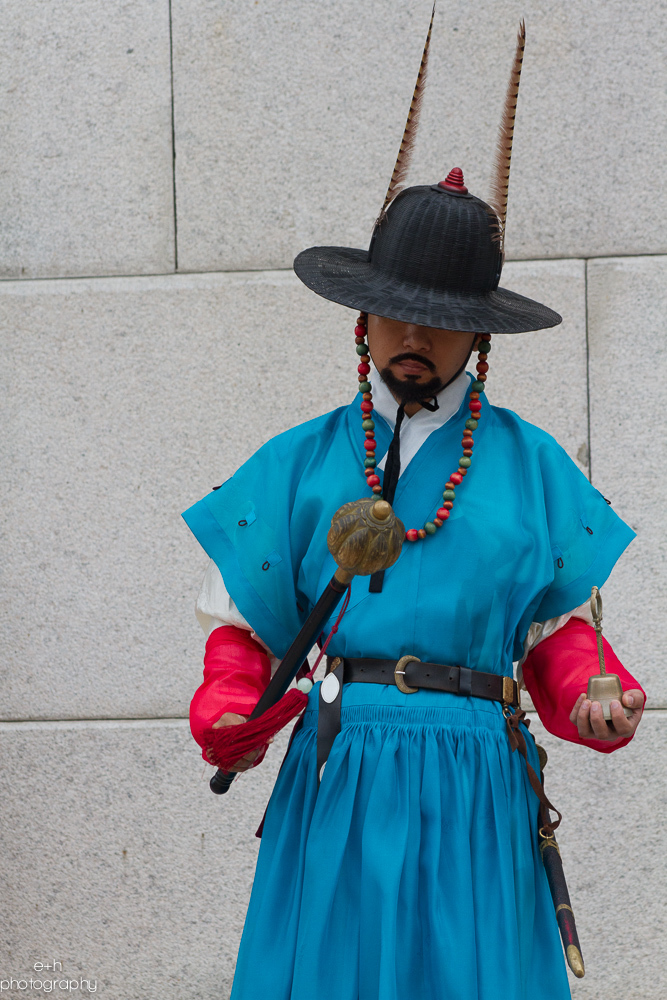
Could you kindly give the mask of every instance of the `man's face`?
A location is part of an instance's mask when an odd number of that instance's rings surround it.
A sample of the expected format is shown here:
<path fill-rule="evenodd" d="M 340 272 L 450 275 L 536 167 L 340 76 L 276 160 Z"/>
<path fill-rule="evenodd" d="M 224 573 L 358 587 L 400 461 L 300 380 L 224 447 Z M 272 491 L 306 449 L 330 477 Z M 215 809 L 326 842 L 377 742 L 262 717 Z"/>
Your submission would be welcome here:
<path fill-rule="evenodd" d="M 448 382 L 467 360 L 473 345 L 477 345 L 481 337 L 472 334 L 405 323 L 369 314 L 367 318 L 368 345 L 373 362 L 395 396 L 400 395 L 411 401 L 437 393 Z"/>

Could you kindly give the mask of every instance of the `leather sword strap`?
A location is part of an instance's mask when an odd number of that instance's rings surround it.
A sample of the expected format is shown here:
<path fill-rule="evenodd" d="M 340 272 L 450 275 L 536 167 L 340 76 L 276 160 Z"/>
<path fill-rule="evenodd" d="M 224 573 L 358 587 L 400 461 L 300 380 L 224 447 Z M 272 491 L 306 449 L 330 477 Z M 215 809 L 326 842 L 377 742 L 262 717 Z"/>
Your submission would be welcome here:
<path fill-rule="evenodd" d="M 328 692 L 323 691 L 323 685 L 320 686 L 318 709 L 317 750 L 317 782 L 318 788 L 321 781 L 323 772 L 333 743 L 341 728 L 341 709 L 343 685 L 343 663 L 339 658 L 332 661 L 327 657 L 327 676 L 332 673 L 339 683 L 335 689 L 335 697 L 331 698 Z"/>
<path fill-rule="evenodd" d="M 559 826 L 562 819 L 562 815 L 546 796 L 542 781 L 533 768 L 528 759 L 526 740 L 524 735 L 520 728 L 522 721 L 527 728 L 530 721 L 525 719 L 526 713 L 520 706 L 516 706 L 511 712 L 504 708 L 507 732 L 512 753 L 517 749 L 525 761 L 528 777 L 532 788 L 540 803 L 540 836 L 546 840 L 553 838 L 555 829 Z M 557 813 L 557 820 L 551 820 L 550 811 Z"/>

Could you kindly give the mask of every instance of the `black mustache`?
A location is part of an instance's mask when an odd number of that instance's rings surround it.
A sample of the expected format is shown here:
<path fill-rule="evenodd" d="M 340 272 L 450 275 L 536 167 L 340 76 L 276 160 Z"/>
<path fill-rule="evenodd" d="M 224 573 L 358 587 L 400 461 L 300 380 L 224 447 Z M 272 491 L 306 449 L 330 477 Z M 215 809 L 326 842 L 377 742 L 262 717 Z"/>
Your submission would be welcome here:
<path fill-rule="evenodd" d="M 436 369 L 434 364 L 428 359 L 415 353 L 406 352 L 392 357 L 389 362 L 390 365 L 399 363 L 403 361 L 411 360 L 416 361 L 425 366 L 430 371 L 434 373 Z"/>

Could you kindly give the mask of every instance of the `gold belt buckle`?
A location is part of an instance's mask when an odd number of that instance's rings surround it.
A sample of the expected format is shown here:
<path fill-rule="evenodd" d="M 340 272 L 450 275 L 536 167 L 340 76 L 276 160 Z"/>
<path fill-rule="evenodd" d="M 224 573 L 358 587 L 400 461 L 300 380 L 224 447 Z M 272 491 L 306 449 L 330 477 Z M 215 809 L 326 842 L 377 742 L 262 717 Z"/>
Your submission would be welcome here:
<path fill-rule="evenodd" d="M 408 686 L 404 681 L 405 667 L 410 662 L 421 662 L 419 658 L 411 654 L 408 654 L 401 657 L 396 664 L 394 672 L 394 677 L 395 683 L 401 692 L 408 694 L 416 693 L 420 688 Z"/>

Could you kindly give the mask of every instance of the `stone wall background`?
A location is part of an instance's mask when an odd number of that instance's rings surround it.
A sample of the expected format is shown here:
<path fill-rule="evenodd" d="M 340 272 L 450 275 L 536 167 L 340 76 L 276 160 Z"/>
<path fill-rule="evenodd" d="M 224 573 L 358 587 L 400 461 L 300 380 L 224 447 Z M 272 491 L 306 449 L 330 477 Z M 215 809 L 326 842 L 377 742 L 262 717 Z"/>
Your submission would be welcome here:
<path fill-rule="evenodd" d="M 430 0 L 258 0 L 248 4 L 223 0 L 6 0 L 1 16 L 0 319 L 2 326 L 2 682 L 2 874 L 0 978 L 29 976 L 35 962 L 60 961 L 68 978 L 90 977 L 108 1000 L 227 997 L 256 854 L 255 831 L 280 760 L 280 746 L 223 801 L 211 796 L 185 717 L 201 672 L 202 636 L 191 612 L 205 559 L 178 516 L 276 432 L 347 401 L 352 383 L 351 313 L 311 295 L 289 271 L 294 254 L 312 242 L 365 246 L 393 166 L 430 13 Z M 495 341 L 491 398 L 551 431 L 639 534 L 605 587 L 605 632 L 623 660 L 646 684 L 650 707 L 632 746 L 608 758 L 546 738 L 551 793 L 565 813 L 562 841 L 588 972 L 572 989 L 577 1000 L 657 1000 L 665 995 L 665 723 L 667 705 L 662 626 L 667 588 L 664 500 L 667 463 L 659 425 L 664 401 L 667 286 L 665 1 L 527 0 L 520 7 L 505 0 L 449 1 L 436 13 L 428 90 L 411 180 L 431 182 L 461 164 L 470 189 L 484 197 L 518 19 L 525 14 L 528 34 L 512 171 L 505 285 L 543 300 L 565 316 L 558 330 Z"/>

